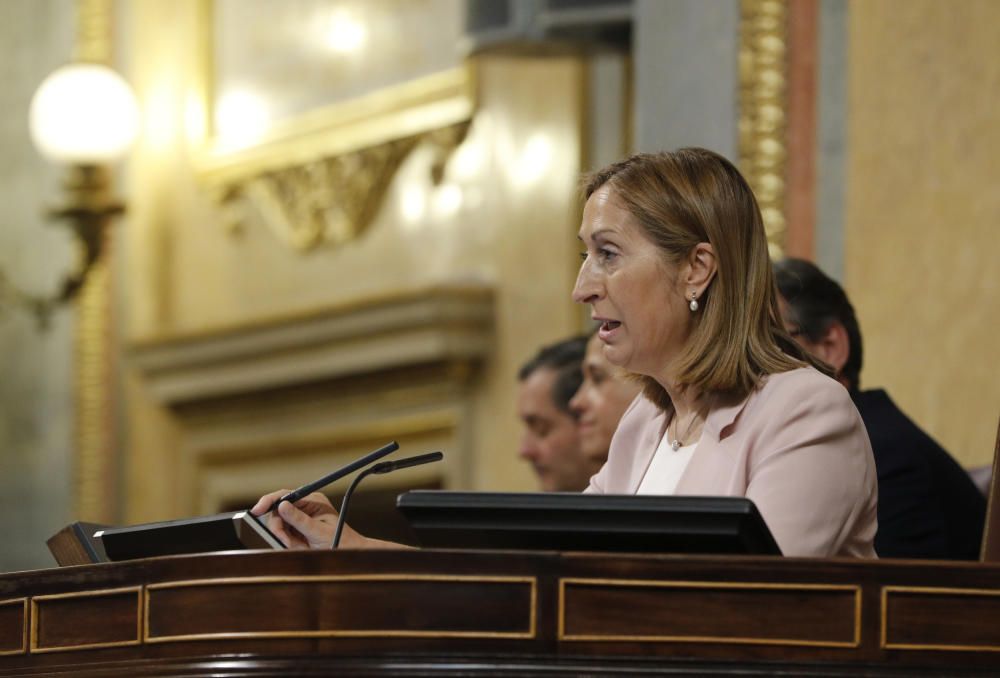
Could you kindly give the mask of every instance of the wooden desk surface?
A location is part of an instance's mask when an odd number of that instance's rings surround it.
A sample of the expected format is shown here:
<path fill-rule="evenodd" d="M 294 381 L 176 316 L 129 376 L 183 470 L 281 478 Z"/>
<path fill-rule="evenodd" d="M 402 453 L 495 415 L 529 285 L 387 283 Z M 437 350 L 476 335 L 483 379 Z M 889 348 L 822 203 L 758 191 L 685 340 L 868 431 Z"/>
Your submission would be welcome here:
<path fill-rule="evenodd" d="M 1000 675 L 1000 565 L 943 562 L 826 560 L 748 557 L 705 557 L 421 550 L 417 551 L 251 552 L 172 557 L 0 575 L 0 676 L 271 675 L 648 675 L 678 672 L 687 674 L 898 675 Z"/>

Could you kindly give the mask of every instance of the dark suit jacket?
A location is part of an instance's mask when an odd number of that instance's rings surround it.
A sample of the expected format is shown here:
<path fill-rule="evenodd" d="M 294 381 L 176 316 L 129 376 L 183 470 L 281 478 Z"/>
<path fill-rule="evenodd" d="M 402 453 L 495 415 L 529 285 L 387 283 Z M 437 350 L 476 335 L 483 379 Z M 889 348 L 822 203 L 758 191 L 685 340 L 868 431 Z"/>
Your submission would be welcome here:
<path fill-rule="evenodd" d="M 878 531 L 875 538 L 875 549 L 880 557 L 955 559 L 978 559 L 985 517 L 986 501 L 964 469 L 939 445 L 904 414 L 882 389 L 851 394 L 867 428 L 875 459 L 878 479 Z"/>

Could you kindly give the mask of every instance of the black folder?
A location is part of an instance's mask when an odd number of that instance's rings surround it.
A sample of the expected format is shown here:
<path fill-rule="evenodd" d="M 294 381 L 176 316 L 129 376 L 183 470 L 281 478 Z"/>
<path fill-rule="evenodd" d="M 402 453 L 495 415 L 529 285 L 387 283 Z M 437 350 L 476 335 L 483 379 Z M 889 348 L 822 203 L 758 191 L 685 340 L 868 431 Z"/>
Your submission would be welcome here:
<path fill-rule="evenodd" d="M 99 530 L 94 536 L 100 539 L 109 559 L 115 561 L 157 556 L 249 549 L 281 549 L 285 547 L 247 510 L 187 519 L 168 521 Z"/>
<path fill-rule="evenodd" d="M 704 554 L 757 554 L 780 555 L 781 551 L 753 502 L 741 497 L 648 496 L 642 495 L 607 495 L 568 493 L 491 493 L 415 490 L 399 495 L 396 506 L 408 520 L 420 545 L 427 547 L 450 548 Z"/>

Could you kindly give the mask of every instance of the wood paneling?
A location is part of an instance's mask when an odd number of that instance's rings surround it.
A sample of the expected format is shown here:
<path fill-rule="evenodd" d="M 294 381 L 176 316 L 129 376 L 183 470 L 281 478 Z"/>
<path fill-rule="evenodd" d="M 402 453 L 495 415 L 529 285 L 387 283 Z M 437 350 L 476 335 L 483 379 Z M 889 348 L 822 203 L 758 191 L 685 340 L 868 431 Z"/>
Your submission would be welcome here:
<path fill-rule="evenodd" d="M 1000 564 L 885 560 L 877 561 L 781 558 L 464 551 L 344 551 L 251 552 L 171 557 L 0 575 L 0 646 L 13 652 L 0 657 L 0 677 L 23 676 L 268 675 L 654 675 L 676 670 L 690 674 L 791 675 L 980 675 L 997 667 L 1000 630 Z M 34 633 L 28 648 L 20 652 L 26 600 Z"/>
<path fill-rule="evenodd" d="M 0 601 L 0 655 L 21 654 L 27 651 L 27 598 Z"/>
<path fill-rule="evenodd" d="M 1000 619 L 1000 590 L 921 587 L 886 587 L 883 591 L 883 624 L 882 641 L 883 647 L 892 649 L 969 651 L 974 650 L 1000 652 L 1000 626 L 986 621 Z"/>
<path fill-rule="evenodd" d="M 860 643 L 861 588 L 855 586 L 793 585 L 752 583 L 569 579 L 562 581 L 560 617 L 563 623 L 560 629 L 560 640 L 632 641 L 649 642 L 688 642 L 855 647 Z"/>
<path fill-rule="evenodd" d="M 533 638 L 535 631 L 535 579 L 527 578 L 405 576 L 374 576 L 269 578 L 184 582 L 149 586 L 147 602 L 148 617 L 146 642 L 220 638 L 333 637 L 376 637 Z"/>
<path fill-rule="evenodd" d="M 88 591 L 32 597 L 31 602 L 31 653 L 38 653 L 136 645 L 140 643 L 141 598 L 139 586 L 121 589 Z"/>

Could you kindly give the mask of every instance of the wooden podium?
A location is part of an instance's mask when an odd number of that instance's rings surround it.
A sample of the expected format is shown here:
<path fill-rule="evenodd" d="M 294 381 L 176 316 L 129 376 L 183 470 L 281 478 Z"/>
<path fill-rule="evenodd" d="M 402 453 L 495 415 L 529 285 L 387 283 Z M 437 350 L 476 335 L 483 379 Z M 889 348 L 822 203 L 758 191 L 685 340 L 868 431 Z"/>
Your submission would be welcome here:
<path fill-rule="evenodd" d="M 118 676 L 601 675 L 724 674 L 853 676 L 858 675 L 984 675 L 1000 673 L 1000 564 L 792 559 L 776 557 L 705 557 L 568 553 L 416 550 L 412 551 L 248 552 L 169 557 L 0 575 L 0 676 Z"/>

